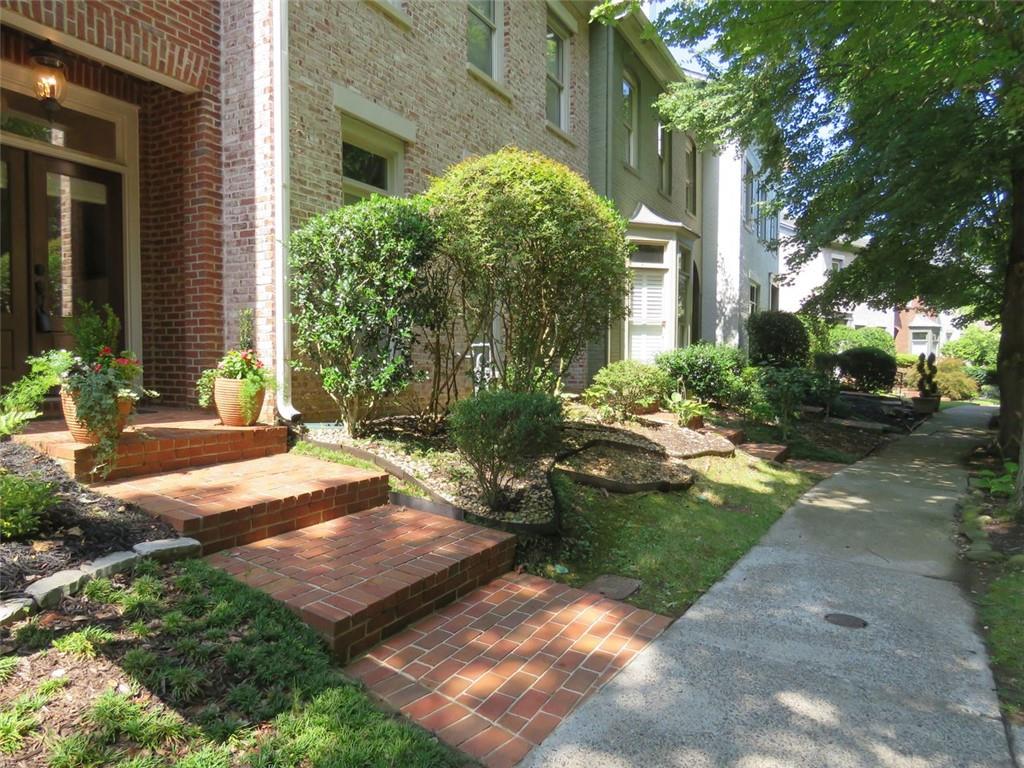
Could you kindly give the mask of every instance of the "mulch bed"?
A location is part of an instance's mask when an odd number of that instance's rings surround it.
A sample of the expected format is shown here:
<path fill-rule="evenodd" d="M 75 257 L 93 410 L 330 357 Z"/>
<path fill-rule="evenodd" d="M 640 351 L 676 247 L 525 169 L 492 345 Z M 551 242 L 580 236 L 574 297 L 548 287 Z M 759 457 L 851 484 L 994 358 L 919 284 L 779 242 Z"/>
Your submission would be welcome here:
<path fill-rule="evenodd" d="M 849 414 L 843 414 L 843 418 L 851 418 L 882 423 L 909 432 L 918 423 L 922 420 L 922 416 L 916 413 L 911 405 L 899 398 L 888 396 L 845 392 L 840 394 L 840 399 L 843 409 L 848 410 Z"/>
<path fill-rule="evenodd" d="M 563 442 L 569 447 L 578 447 L 592 440 L 620 443 L 663 453 L 676 458 L 694 458 L 706 455 L 728 457 L 734 454 L 734 446 L 718 434 L 698 432 L 661 419 L 640 416 L 631 421 L 612 424 L 602 423 L 596 411 L 580 403 L 573 403 L 568 412 L 572 421 L 567 421 L 563 430 Z"/>
<path fill-rule="evenodd" d="M 688 487 L 694 482 L 697 474 L 681 460 L 670 457 L 627 450 L 605 445 L 597 445 L 571 455 L 558 464 L 557 468 L 571 471 L 574 480 L 620 492 L 637 492 L 651 490 L 676 490 Z"/>
<path fill-rule="evenodd" d="M 138 542 L 174 537 L 178 535 L 172 527 L 152 517 L 140 509 L 95 492 L 74 480 L 53 460 L 24 445 L 11 442 L 0 443 L 0 467 L 12 473 L 53 483 L 57 502 L 44 518 L 41 531 L 28 541 L 0 541 L 0 596 L 6 598 L 19 595 L 29 583 L 63 569 L 71 568 L 115 551 L 128 550 Z"/>

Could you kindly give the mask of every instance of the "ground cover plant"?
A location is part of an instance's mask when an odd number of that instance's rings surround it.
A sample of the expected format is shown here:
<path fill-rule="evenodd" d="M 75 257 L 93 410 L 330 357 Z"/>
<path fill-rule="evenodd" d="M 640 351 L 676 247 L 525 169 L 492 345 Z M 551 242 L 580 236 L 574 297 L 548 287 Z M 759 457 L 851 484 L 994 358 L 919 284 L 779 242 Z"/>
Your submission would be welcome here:
<path fill-rule="evenodd" d="M 90 581 L 83 596 L 65 600 L 59 608 L 16 626 L 2 641 L 13 653 L 0 664 L 0 757 L 22 764 L 69 768 L 116 766 L 123 768 L 185 768 L 375 766 L 446 767 L 464 764 L 464 759 L 439 744 L 432 736 L 374 708 L 360 689 L 345 680 L 314 633 L 269 596 L 245 586 L 198 560 L 162 567 L 146 560 L 132 577 Z"/>
<path fill-rule="evenodd" d="M 537 543 L 526 553 L 526 567 L 531 571 L 578 587 L 602 574 L 611 573 L 641 579 L 642 588 L 627 600 L 640 607 L 675 617 L 681 614 L 752 546 L 811 483 L 807 475 L 743 456 L 728 458 L 705 457 L 685 462 L 699 474 L 695 485 L 686 492 L 616 495 L 574 484 L 562 476 L 556 485 L 564 503 L 564 542 L 552 551 Z"/>

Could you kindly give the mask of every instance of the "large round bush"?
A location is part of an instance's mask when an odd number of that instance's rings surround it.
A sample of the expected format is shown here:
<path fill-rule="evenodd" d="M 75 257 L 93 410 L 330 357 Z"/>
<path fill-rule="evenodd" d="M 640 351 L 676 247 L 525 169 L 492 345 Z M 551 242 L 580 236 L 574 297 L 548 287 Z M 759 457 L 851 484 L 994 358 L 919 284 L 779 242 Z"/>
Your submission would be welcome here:
<path fill-rule="evenodd" d="M 795 314 L 781 311 L 765 311 L 752 314 L 748 319 L 747 324 L 750 362 L 754 365 L 762 365 L 785 368 L 794 367 L 801 367 L 807 364 L 810 351 L 810 339 L 804 324 Z"/>
<path fill-rule="evenodd" d="M 432 255 L 435 239 L 423 200 L 376 196 L 312 218 L 292 234 L 288 245 L 291 274 L 293 341 L 299 356 L 296 367 L 314 371 L 339 410 L 339 416 L 351 434 L 358 434 L 365 419 L 379 402 L 402 390 L 413 378 L 411 355 L 415 327 L 421 323 L 422 302 L 418 301 L 418 273 Z"/>
<path fill-rule="evenodd" d="M 866 392 L 885 391 L 891 390 L 896 378 L 896 361 L 895 357 L 875 347 L 857 347 L 844 351 L 837 356 L 841 374 L 852 382 L 855 389 Z"/>
<path fill-rule="evenodd" d="M 584 393 L 584 398 L 587 403 L 606 412 L 608 416 L 621 420 L 627 419 L 634 415 L 655 409 L 670 390 L 673 383 L 667 373 L 659 367 L 630 360 L 623 360 L 611 364 L 603 368 L 595 375 L 593 383 Z"/>
<path fill-rule="evenodd" d="M 455 263 L 454 273 L 460 282 L 458 311 L 467 315 L 466 337 L 488 340 L 495 376 L 502 387 L 521 391 L 553 391 L 574 358 L 611 322 L 624 318 L 629 281 L 627 262 L 631 247 L 625 237 L 626 223 L 611 202 L 597 195 L 587 181 L 568 167 L 539 154 L 508 147 L 496 153 L 456 164 L 432 184 L 427 193 L 440 228 L 442 252 Z"/>
<path fill-rule="evenodd" d="M 512 480 L 523 473 L 538 456 L 554 452 L 558 439 L 561 420 L 561 404 L 557 398 L 543 393 L 522 393 L 503 390 L 494 391 L 484 390 L 470 398 L 459 401 L 453 406 L 448 422 L 454 444 L 473 469 L 480 484 L 484 501 L 493 509 L 499 509 L 507 503 L 509 486 Z"/>
<path fill-rule="evenodd" d="M 883 328 L 873 327 L 854 328 L 844 325 L 836 325 L 829 330 L 829 343 L 832 350 L 838 353 L 857 347 L 873 347 L 881 350 L 891 355 L 896 355 L 895 341 L 892 335 Z"/>
<path fill-rule="evenodd" d="M 663 353 L 656 358 L 656 364 L 666 372 L 688 398 L 694 398 L 723 405 L 731 403 L 736 393 L 738 378 L 747 363 L 743 351 L 732 347 L 701 343 Z"/>
<path fill-rule="evenodd" d="M 984 367 L 993 367 L 997 365 L 1000 334 L 999 329 L 990 329 L 978 324 L 973 324 L 965 329 L 958 339 L 948 342 L 943 346 L 941 351 L 944 356 L 959 358 L 975 366 Z"/>

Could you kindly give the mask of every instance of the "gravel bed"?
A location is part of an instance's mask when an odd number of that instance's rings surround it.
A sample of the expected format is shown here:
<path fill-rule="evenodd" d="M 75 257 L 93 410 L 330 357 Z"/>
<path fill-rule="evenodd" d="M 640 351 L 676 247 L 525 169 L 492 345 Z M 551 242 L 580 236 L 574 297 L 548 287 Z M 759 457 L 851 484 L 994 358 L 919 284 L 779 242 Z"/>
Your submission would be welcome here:
<path fill-rule="evenodd" d="M 17 475 L 34 478 L 53 483 L 56 503 L 43 519 L 41 530 L 27 541 L 0 541 L 0 597 L 8 598 L 20 595 L 28 584 L 62 569 L 72 568 L 106 554 L 121 550 L 130 550 L 134 544 L 144 541 L 177 537 L 177 532 L 170 526 L 152 517 L 141 509 L 96 492 L 72 479 L 56 462 L 27 446 L 8 441 L 0 444 L 0 468 Z"/>
<path fill-rule="evenodd" d="M 680 459 L 619 449 L 605 445 L 597 445 L 570 456 L 558 464 L 558 468 L 566 468 L 575 472 L 627 485 L 642 485 L 654 483 L 665 483 L 675 486 L 691 485 L 697 474 Z"/>
<path fill-rule="evenodd" d="M 601 423 L 595 411 L 579 403 L 573 405 L 569 413 L 573 420 L 566 423 L 563 429 L 563 443 L 568 447 L 578 448 L 593 440 L 609 441 L 665 453 L 676 458 L 694 458 L 707 455 L 727 457 L 734 454 L 734 446 L 722 436 L 712 433 L 702 433 L 670 423 L 664 423 L 640 417 L 633 421 L 610 424 Z"/>

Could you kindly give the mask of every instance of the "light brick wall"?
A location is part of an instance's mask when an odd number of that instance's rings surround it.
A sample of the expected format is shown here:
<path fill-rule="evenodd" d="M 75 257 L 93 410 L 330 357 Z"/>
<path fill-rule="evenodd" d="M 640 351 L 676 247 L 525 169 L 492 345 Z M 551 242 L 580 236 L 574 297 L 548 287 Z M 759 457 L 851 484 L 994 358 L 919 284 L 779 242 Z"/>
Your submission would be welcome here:
<path fill-rule="evenodd" d="M 416 124 L 416 140 L 404 148 L 404 192 L 413 193 L 425 189 L 431 178 L 466 156 L 488 153 L 510 144 L 543 152 L 586 175 L 588 151 L 588 37 L 584 21 L 571 41 L 570 142 L 545 127 L 545 35 L 549 9 L 543 0 L 514 0 L 504 3 L 504 86 L 512 96 L 509 101 L 472 77 L 466 70 L 466 3 L 408 0 L 401 5 L 412 23 L 407 30 L 369 2 L 322 2 L 307 0 L 289 6 L 291 209 L 293 229 L 310 215 L 328 210 L 342 203 L 341 114 L 333 102 L 333 84 L 342 85 Z M 313 378 L 296 374 L 293 381 L 293 399 L 307 421 L 336 418 L 335 408 Z"/>

